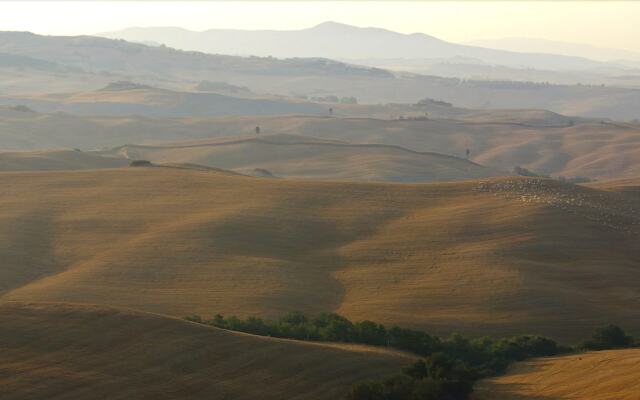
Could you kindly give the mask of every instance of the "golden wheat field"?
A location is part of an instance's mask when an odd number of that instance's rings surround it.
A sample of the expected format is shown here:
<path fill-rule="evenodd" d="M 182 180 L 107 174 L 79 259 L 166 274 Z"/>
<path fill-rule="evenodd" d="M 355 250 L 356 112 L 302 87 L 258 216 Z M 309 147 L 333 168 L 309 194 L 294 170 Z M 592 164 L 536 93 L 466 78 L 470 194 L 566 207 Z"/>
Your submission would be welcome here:
<path fill-rule="evenodd" d="M 510 368 L 506 375 L 482 381 L 476 386 L 473 400 L 581 400 L 585 399 L 596 400 L 637 400 L 640 389 L 640 350 L 636 349 L 613 350 L 538 359 L 519 363 Z"/>
<path fill-rule="evenodd" d="M 93 154 L 79 151 L 67 150 L 53 150 L 49 151 L 36 151 L 10 152 L 0 153 L 0 171 L 18 171 L 41 170 L 71 170 L 82 169 L 113 168 L 128 165 L 129 161 L 119 158 L 107 157 L 103 157 Z"/>
<path fill-rule="evenodd" d="M 638 260 L 638 213 L 633 196 L 621 192 L 576 186 L 548 180 L 517 178 L 416 185 L 318 182 L 251 178 L 223 172 L 157 167 L 68 172 L 20 172 L 0 174 L 0 216 L 1 300 L 89 303 L 128 307 L 177 316 L 192 314 L 210 316 L 216 313 L 272 318 L 297 309 L 308 313 L 335 311 L 355 320 L 369 319 L 446 334 L 456 331 L 477 335 L 491 334 L 542 333 L 566 342 L 583 338 L 593 327 L 616 322 L 638 333 Z"/>

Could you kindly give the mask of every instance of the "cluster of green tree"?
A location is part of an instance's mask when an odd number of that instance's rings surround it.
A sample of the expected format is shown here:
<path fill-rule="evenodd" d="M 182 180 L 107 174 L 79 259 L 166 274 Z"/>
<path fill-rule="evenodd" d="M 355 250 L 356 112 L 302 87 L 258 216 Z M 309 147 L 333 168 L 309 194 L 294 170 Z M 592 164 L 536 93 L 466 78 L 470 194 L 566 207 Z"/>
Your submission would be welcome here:
<path fill-rule="evenodd" d="M 226 82 L 215 82 L 204 80 L 197 85 L 194 89 L 198 91 L 214 91 L 212 92 L 220 91 L 230 93 L 242 93 L 247 94 L 252 92 L 248 87 L 242 86 L 233 85 Z"/>
<path fill-rule="evenodd" d="M 513 173 L 520 176 L 531 177 L 542 177 L 549 178 L 549 176 L 536 173 L 526 168 L 519 166 L 515 166 L 513 169 Z"/>
<path fill-rule="evenodd" d="M 310 100 L 317 102 L 331 103 L 354 104 L 358 104 L 358 101 L 356 97 L 350 96 L 340 97 L 333 95 L 328 95 L 326 96 L 321 96 L 311 97 Z M 306 100 L 307 98 L 305 95 L 304 97 Z"/>
<path fill-rule="evenodd" d="M 496 89 L 540 89 L 545 88 L 551 86 L 560 86 L 558 85 L 554 85 L 547 82 L 518 81 L 512 81 L 506 80 L 502 81 L 494 80 L 476 80 L 471 79 L 467 80 L 461 80 L 460 86 L 474 87 Z"/>
<path fill-rule="evenodd" d="M 129 167 L 148 167 L 153 166 L 151 162 L 147 160 L 132 160 L 129 165 L 131 166 Z"/>
<path fill-rule="evenodd" d="M 403 370 L 401 374 L 397 374 L 384 379 L 361 382 L 354 385 L 348 395 L 346 400 L 467 400 L 472 391 L 474 382 L 478 379 L 496 374 L 502 371 L 506 364 L 497 364 L 494 369 L 488 368 L 483 369 L 474 368 L 473 362 L 466 358 L 463 352 L 461 359 L 444 353 L 435 353 Z M 628 335 L 618 326 L 610 325 L 596 330 L 590 339 L 572 348 L 562 348 L 549 339 L 532 336 L 519 336 L 512 338 L 498 340 L 492 346 L 499 362 L 523 360 L 536 355 L 550 355 L 561 352 L 568 352 L 627 348 L 639 345 L 632 336 Z M 539 338 L 532 342 L 531 338 Z"/>
<path fill-rule="evenodd" d="M 477 372 L 467 364 L 449 357 L 442 353 L 436 353 L 406 368 L 400 373 L 381 380 L 374 380 L 362 382 L 354 385 L 346 397 L 349 400 L 440 400 L 466 400 L 472 391 L 474 381 L 479 378 Z"/>
<path fill-rule="evenodd" d="M 513 173 L 520 176 L 530 177 L 534 177 L 553 178 L 552 176 L 546 175 L 536 173 L 526 168 L 519 166 L 515 166 L 513 169 Z M 579 176 L 569 177 L 561 176 L 561 175 L 554 178 L 562 182 L 573 183 L 573 184 L 586 183 L 593 181 L 588 177 Z"/>
<path fill-rule="evenodd" d="M 13 111 L 18 112 L 34 113 L 36 112 L 32 109 L 24 105 L 16 105 L 14 106 L 9 106 L 9 109 Z"/>
<path fill-rule="evenodd" d="M 436 105 L 447 107 L 453 107 L 453 104 L 442 100 L 437 100 L 430 98 L 426 98 L 419 100 L 416 104 L 417 106 Z"/>
<path fill-rule="evenodd" d="M 633 347 L 640 345 L 640 342 L 636 343 L 633 337 L 625 333 L 623 329 L 615 325 L 608 325 L 608 326 L 598 329 L 593 334 L 591 339 L 580 343 L 576 348 L 576 350 L 599 350 L 616 349 Z"/>
<path fill-rule="evenodd" d="M 348 342 L 390 347 L 426 357 L 401 373 L 379 381 L 369 381 L 356 384 L 348 396 L 348 400 L 425 400 L 438 399 L 450 400 L 467 399 L 477 379 L 502 373 L 510 363 L 534 357 L 549 356 L 575 351 L 608 349 L 630 347 L 634 345 L 634 339 L 617 326 L 611 325 L 597 330 L 591 339 L 572 348 L 563 346 L 551 339 L 536 335 L 523 335 L 498 339 L 486 338 L 471 339 L 455 333 L 446 339 L 421 331 L 394 326 L 390 328 L 372 321 L 353 322 L 342 316 L 334 313 L 324 313 L 311 317 L 295 311 L 277 320 L 264 320 L 253 316 L 243 320 L 234 316 L 226 318 L 218 313 L 209 321 L 195 315 L 184 317 L 189 321 L 206 324 L 225 329 L 265 336 L 314 341 Z"/>
<path fill-rule="evenodd" d="M 315 341 L 350 342 L 378 346 L 384 346 L 406 351 L 422 356 L 428 356 L 439 353 L 465 363 L 476 370 L 481 376 L 491 375 L 502 372 L 510 362 L 538 356 L 555 355 L 568 350 L 563 348 L 551 339 L 534 335 L 525 335 L 494 340 L 489 338 L 470 339 L 458 334 L 454 334 L 447 338 L 441 338 L 419 330 L 408 329 L 395 326 L 389 328 L 372 321 L 352 322 L 343 316 L 333 313 L 322 313 L 312 318 L 300 313 L 291 313 L 277 320 L 270 321 L 252 317 L 243 320 L 233 316 L 226 318 L 219 314 L 207 322 L 196 316 L 189 316 L 184 318 L 194 322 L 204 323 L 225 329 L 265 336 Z"/>

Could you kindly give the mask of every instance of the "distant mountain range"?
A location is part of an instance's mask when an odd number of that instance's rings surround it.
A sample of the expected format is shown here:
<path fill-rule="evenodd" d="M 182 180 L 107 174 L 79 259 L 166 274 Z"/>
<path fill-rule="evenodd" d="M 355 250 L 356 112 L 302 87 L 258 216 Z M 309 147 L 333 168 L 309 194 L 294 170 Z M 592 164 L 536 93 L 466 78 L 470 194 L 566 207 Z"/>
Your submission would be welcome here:
<path fill-rule="evenodd" d="M 406 58 L 411 59 L 432 59 L 465 58 L 472 62 L 513 67 L 523 67 L 540 69 L 563 70 L 585 69 L 600 67 L 607 64 L 601 62 L 573 56 L 552 54 L 526 53 L 450 43 L 422 33 L 403 34 L 379 28 L 362 28 L 334 22 L 326 22 L 307 29 L 286 31 L 266 30 L 245 30 L 215 29 L 199 32 L 173 27 L 135 27 L 117 31 L 98 34 L 100 36 L 158 45 L 162 44 L 176 48 L 218 54 L 288 57 L 324 57 L 336 59 Z"/>
<path fill-rule="evenodd" d="M 417 65 L 408 73 L 403 67 L 408 59 L 398 59 L 399 67 L 386 69 L 389 63 L 383 61 L 379 68 L 354 59 L 346 62 L 320 57 L 303 58 L 245 57 L 181 50 L 163 46 L 151 46 L 122 40 L 88 36 L 46 36 L 25 32 L 0 32 L 0 105 L 25 105 L 42 112 L 60 111 L 106 115 L 136 114 L 165 116 L 317 114 L 327 112 L 329 105 L 314 105 L 307 102 L 319 99 L 352 99 L 360 104 L 387 103 L 415 103 L 426 98 L 437 99 L 464 108 L 539 108 L 569 115 L 630 120 L 640 119 L 640 70 L 623 70 L 602 80 L 600 74 L 591 72 L 611 68 L 609 64 L 572 57 L 525 54 L 455 45 L 422 35 L 403 35 L 383 30 L 355 28 L 331 23 L 311 29 L 311 33 L 326 32 L 353 31 L 362 36 L 362 45 L 353 42 L 351 34 L 345 36 L 326 34 L 338 49 L 353 46 L 353 58 L 381 47 L 396 55 L 403 48 L 393 40 L 431 43 L 450 52 L 438 55 L 455 55 L 455 49 L 468 50 L 465 54 L 428 66 Z M 85 95 L 114 81 L 129 81 L 178 93 L 136 91 L 134 101 L 121 93 L 101 92 L 91 96 Z M 473 55 L 500 62 L 553 61 L 566 71 L 542 71 L 518 67 L 493 67 Z M 211 82 L 219 89 L 203 92 L 200 86 L 203 81 Z M 250 45 L 255 47 L 272 45 L 267 34 L 264 39 Z M 582 66 L 596 66 L 579 72 L 568 68 Z M 246 88 L 245 93 L 232 93 L 233 88 Z M 236 40 L 233 45 L 242 50 L 243 42 Z M 369 40 L 372 31 L 381 38 Z M 317 46 L 317 52 L 330 52 Z M 161 98 L 164 103 L 153 102 Z"/>
<path fill-rule="evenodd" d="M 38 35 L 28 32 L 0 32 L 0 66 L 20 64 L 24 66 L 36 66 L 41 69 L 45 67 L 50 69 L 60 66 L 93 73 L 125 74 L 170 77 L 180 77 L 187 71 L 204 71 L 218 73 L 231 71 L 235 73 L 269 75 L 306 75 L 378 76 L 389 77 L 390 73 L 380 69 L 350 65 L 340 62 L 316 57 L 312 58 L 284 60 L 264 57 L 253 57 L 249 58 L 226 55 L 206 54 L 177 50 L 173 48 L 150 46 L 142 44 L 91 36 L 48 36 Z M 193 72 L 186 75 L 193 77 Z"/>
<path fill-rule="evenodd" d="M 466 44 L 470 45 L 512 51 L 521 51 L 523 48 L 530 52 L 553 54 L 560 54 L 564 55 L 582 57 L 594 60 L 607 62 L 628 63 L 635 65 L 640 66 L 640 53 L 624 50 L 599 47 L 585 44 L 564 42 L 537 38 L 510 37 L 512 38 L 507 38 L 471 41 Z"/>

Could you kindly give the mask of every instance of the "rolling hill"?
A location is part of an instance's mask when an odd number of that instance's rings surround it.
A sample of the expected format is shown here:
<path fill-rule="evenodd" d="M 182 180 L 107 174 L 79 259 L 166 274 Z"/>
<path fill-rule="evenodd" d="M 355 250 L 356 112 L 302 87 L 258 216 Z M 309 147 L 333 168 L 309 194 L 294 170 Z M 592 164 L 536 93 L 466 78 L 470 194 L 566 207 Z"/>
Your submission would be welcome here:
<path fill-rule="evenodd" d="M 343 396 L 354 382 L 395 372 L 412 361 L 412 357 L 401 353 L 353 345 L 321 344 L 282 340 L 235 333 L 163 316 L 91 305 L 0 303 L 0 348 L 3 355 L 0 361 L 0 382 L 3 400 L 20 400 L 37 398 L 58 399 L 174 399 L 178 398 L 201 399 L 335 399 Z"/>
<path fill-rule="evenodd" d="M 11 107 L 0 107 L 0 148 L 4 151 L 43 150 L 64 148 L 68 149 L 79 148 L 83 150 L 117 146 L 126 143 L 143 143 L 151 141 L 184 140 L 211 136 L 210 129 L 215 120 L 211 118 L 167 118 L 128 116 L 82 116 L 64 113 L 42 113 L 25 111 Z"/>
<path fill-rule="evenodd" d="M 7 55 L 20 56 L 94 73 L 109 73 L 124 76 L 146 76 L 178 79 L 181 72 L 190 70 L 197 73 L 218 72 L 236 71 L 245 74 L 270 75 L 311 75 L 376 76 L 387 77 L 392 75 L 384 70 L 355 66 L 325 59 L 315 58 L 281 60 L 270 57 L 243 57 L 187 51 L 182 51 L 167 47 L 158 47 L 92 36 L 47 36 L 24 32 L 0 31 L 0 52 Z"/>
<path fill-rule="evenodd" d="M 580 176 L 595 179 L 633 178 L 640 175 L 640 124 L 573 118 L 541 110 L 470 110 L 436 105 L 418 106 L 360 106 L 344 105 L 334 108 L 334 117 L 318 115 L 314 116 L 196 117 L 173 118 L 126 116 L 83 116 L 61 113 L 43 113 L 19 111 L 9 107 L 0 108 L 0 151 L 59 149 L 63 148 L 89 150 L 111 148 L 127 144 L 164 145 L 170 142 L 188 142 L 196 139 L 211 140 L 217 138 L 255 135 L 255 126 L 261 126 L 261 135 L 299 135 L 320 140 L 338 141 L 356 144 L 379 144 L 404 147 L 418 152 L 432 152 L 465 157 L 466 148 L 471 150 L 470 160 L 493 169 L 510 171 L 516 166 L 522 166 L 539 174 L 571 177 Z M 402 120 L 398 119 L 399 114 L 407 117 Z"/>
<path fill-rule="evenodd" d="M 540 174 L 571 177 L 579 176 L 597 179 L 632 178 L 640 175 L 640 125 L 636 124 L 575 119 L 544 111 L 534 110 L 507 111 L 503 110 L 473 112 L 456 110 L 451 118 L 421 118 L 398 120 L 366 118 L 334 118 L 323 116 L 251 117 L 231 117 L 212 120 L 208 133 L 211 137 L 255 135 L 255 126 L 260 126 L 263 135 L 276 134 L 301 135 L 318 139 L 337 140 L 361 144 L 382 144 L 402 147 L 420 152 L 434 152 L 464 157 L 466 148 L 471 150 L 470 159 L 482 165 L 504 171 L 510 171 L 516 166 L 522 166 Z M 417 108 L 412 111 L 405 109 L 405 115 L 418 114 Z"/>
<path fill-rule="evenodd" d="M 581 43 L 571 43 L 538 38 L 516 37 L 510 37 L 506 38 L 481 40 L 475 40 L 468 43 L 470 45 L 512 51 L 525 48 L 537 53 L 556 54 L 568 55 L 603 61 L 632 62 L 640 63 L 640 53 L 625 50 L 599 47 Z"/>
<path fill-rule="evenodd" d="M 306 312 L 337 311 L 354 320 L 368 319 L 446 334 L 455 331 L 477 335 L 537 333 L 572 342 L 605 323 L 618 323 L 634 333 L 640 332 L 637 288 L 640 283 L 637 198 L 630 193 L 575 186 L 547 180 L 510 178 L 448 183 L 414 185 L 319 182 L 252 178 L 218 171 L 201 171 L 172 168 L 126 168 L 114 170 L 0 173 L 0 254 L 4 267 L 0 272 L 0 300 L 108 304 L 173 315 L 222 313 L 271 318 L 296 309 Z"/>
<path fill-rule="evenodd" d="M 414 103 L 426 97 L 440 99 L 467 108 L 539 108 L 570 115 L 631 120 L 639 118 L 640 91 L 613 85 L 551 85 L 545 82 L 523 82 L 449 78 L 408 73 L 394 73 L 374 67 L 364 67 L 322 58 L 303 58 L 281 59 L 266 57 L 242 57 L 181 51 L 166 47 L 149 46 L 118 40 L 86 36 L 67 37 L 61 36 L 43 36 L 25 32 L 0 32 L 0 53 L 8 57 L 18 57 L 33 64 L 54 65 L 62 72 L 32 70 L 26 72 L 11 66 L 0 67 L 0 71 L 9 78 L 0 82 L 0 89 L 10 97 L 27 93 L 32 95 L 45 94 L 51 90 L 43 89 L 54 84 L 57 92 L 91 91 L 106 81 L 131 80 L 154 86 L 180 91 L 186 90 L 205 80 L 219 82 L 248 89 L 255 93 L 300 97 L 356 97 L 360 103 Z M 534 57 L 540 56 L 490 50 L 497 57 L 501 54 Z M 581 63 L 585 60 L 561 57 L 563 66 L 571 64 L 570 59 Z M 384 48 L 380 42 L 375 42 L 375 49 Z M 487 49 L 474 48 L 484 53 Z"/>
<path fill-rule="evenodd" d="M 50 151 L 22 152 L 8 152 L 0 153 L 0 171 L 17 171 L 40 170 L 72 170 L 85 169 L 114 168 L 128 165 L 130 161 L 119 158 L 112 158 L 79 151 L 67 150 L 54 150 Z"/>
<path fill-rule="evenodd" d="M 640 389 L 640 349 L 631 349 L 627 350 L 611 350 L 540 359 L 519 363 L 510 368 L 506 375 L 480 382 L 476 387 L 473 400 L 538 400 L 547 399 L 570 400 L 586 399 L 595 400 L 636 400 Z"/>
<path fill-rule="evenodd" d="M 268 98 L 244 98 L 215 93 L 193 92 L 180 92 L 127 82 L 114 82 L 101 89 L 87 92 L 38 96 L 0 97 L 0 104 L 13 105 L 23 105 L 40 112 L 62 112 L 86 115 L 113 115 L 117 116 L 128 115 L 174 117 L 231 115 L 271 115 L 294 114 L 327 114 L 327 107 L 305 101 Z"/>
<path fill-rule="evenodd" d="M 493 115 L 463 116 L 456 120 L 420 120 L 386 121 L 359 119 L 346 119 L 338 120 L 306 118 L 294 118 L 287 125 L 281 120 L 259 122 L 265 132 L 276 131 L 286 133 L 293 132 L 322 138 L 329 137 L 359 143 L 376 143 L 397 145 L 419 151 L 431 151 L 463 156 L 466 148 L 471 149 L 471 159 L 483 165 L 509 170 L 518 165 L 546 175 L 563 176 L 584 176 L 597 179 L 607 179 L 638 176 L 640 172 L 639 137 L 640 126 L 636 124 L 613 123 L 590 121 L 572 123 L 570 118 L 551 115 L 543 117 L 544 113 L 532 112 L 527 116 L 524 112 L 515 118 L 502 119 L 496 111 Z"/>
<path fill-rule="evenodd" d="M 394 71 L 402 71 L 425 75 L 459 78 L 465 80 L 542 82 L 574 85 L 579 84 L 617 86 L 638 88 L 640 83 L 638 55 L 630 52 L 534 39 L 510 39 L 479 41 L 463 44 L 452 43 L 422 33 L 404 34 L 374 27 L 359 27 L 333 22 L 326 22 L 310 28 L 290 31 L 214 29 L 195 31 L 174 27 L 133 27 L 97 35 L 153 45 L 165 45 L 184 50 L 202 51 L 207 53 L 285 57 L 312 57 L 321 56 L 346 62 Z"/>
<path fill-rule="evenodd" d="M 110 160 L 119 156 L 131 160 L 141 159 L 159 163 L 184 163 L 208 166 L 231 170 L 246 174 L 272 175 L 276 177 L 333 180 L 414 182 L 463 180 L 507 175 L 509 173 L 482 166 L 461 158 L 435 153 L 420 153 L 396 146 L 369 144 L 353 144 L 345 142 L 322 140 L 302 136 L 281 134 L 252 136 L 152 146 L 148 145 L 125 145 L 106 152 L 93 153 L 107 156 Z"/>

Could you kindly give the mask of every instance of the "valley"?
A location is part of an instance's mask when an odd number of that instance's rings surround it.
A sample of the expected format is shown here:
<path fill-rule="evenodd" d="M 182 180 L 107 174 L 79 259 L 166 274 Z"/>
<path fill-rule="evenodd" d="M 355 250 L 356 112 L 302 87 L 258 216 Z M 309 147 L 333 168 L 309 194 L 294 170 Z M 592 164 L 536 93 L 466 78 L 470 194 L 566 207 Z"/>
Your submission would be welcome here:
<path fill-rule="evenodd" d="M 640 398 L 640 247 L 640 49 L 637 44 L 639 5 L 633 2 L 286 2 L 10 2 L 3 6 L 0 24 L 0 400 L 166 399 L 267 400 L 635 400 Z"/>

